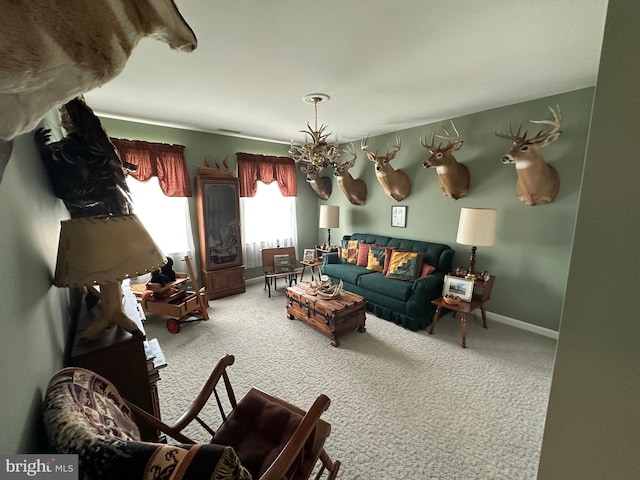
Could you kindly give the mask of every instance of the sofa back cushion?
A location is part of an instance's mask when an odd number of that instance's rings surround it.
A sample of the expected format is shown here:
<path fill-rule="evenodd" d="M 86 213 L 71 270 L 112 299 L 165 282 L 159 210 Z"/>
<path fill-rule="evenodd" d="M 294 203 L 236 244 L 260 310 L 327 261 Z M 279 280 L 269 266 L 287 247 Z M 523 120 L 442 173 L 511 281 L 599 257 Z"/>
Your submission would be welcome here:
<path fill-rule="evenodd" d="M 362 241 L 371 244 L 376 244 L 380 246 L 394 247 L 401 250 L 423 253 L 423 262 L 428 264 L 434 266 L 436 271 L 447 275 L 451 270 L 451 265 L 454 253 L 449 245 L 438 243 L 397 238 L 371 234 L 355 233 L 351 235 L 345 235 L 343 239 Z"/>

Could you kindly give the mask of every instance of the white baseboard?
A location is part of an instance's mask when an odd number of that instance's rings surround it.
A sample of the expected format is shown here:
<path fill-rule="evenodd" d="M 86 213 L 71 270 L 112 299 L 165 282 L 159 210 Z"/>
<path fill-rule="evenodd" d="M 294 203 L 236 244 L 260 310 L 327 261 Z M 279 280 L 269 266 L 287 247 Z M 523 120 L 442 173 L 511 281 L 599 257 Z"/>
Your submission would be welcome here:
<path fill-rule="evenodd" d="M 553 330 L 542 327 L 518 320 L 499 314 L 487 311 L 487 319 L 491 320 L 511 326 L 557 340 L 558 338 L 558 332 Z"/>

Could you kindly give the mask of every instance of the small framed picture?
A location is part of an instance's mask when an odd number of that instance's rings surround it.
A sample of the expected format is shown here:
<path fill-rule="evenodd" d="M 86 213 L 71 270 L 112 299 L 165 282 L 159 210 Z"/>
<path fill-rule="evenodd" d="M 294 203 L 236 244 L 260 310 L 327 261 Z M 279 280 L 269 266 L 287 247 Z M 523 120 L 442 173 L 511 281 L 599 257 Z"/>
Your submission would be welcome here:
<path fill-rule="evenodd" d="M 463 301 L 469 302 L 471 300 L 473 293 L 473 287 L 474 283 L 473 279 L 467 279 L 454 276 L 446 275 L 444 281 L 443 296 L 450 294 L 458 296 Z"/>
<path fill-rule="evenodd" d="M 308 263 L 312 263 L 316 261 L 316 250 L 314 249 L 304 249 L 303 260 L 303 262 Z"/>
<path fill-rule="evenodd" d="M 407 206 L 397 205 L 391 206 L 391 227 L 406 227 L 407 215 Z"/>

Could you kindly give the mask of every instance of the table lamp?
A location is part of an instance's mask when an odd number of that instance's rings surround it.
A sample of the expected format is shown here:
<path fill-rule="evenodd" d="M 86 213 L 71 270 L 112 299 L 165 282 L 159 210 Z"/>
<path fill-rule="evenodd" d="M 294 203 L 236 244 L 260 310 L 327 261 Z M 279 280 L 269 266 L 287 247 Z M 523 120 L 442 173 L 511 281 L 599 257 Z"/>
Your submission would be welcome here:
<path fill-rule="evenodd" d="M 488 208 L 462 208 L 460 215 L 456 242 L 463 245 L 471 245 L 470 265 L 465 278 L 476 278 L 475 265 L 477 246 L 490 246 L 494 245 L 495 238 L 496 216 L 496 210 Z"/>
<path fill-rule="evenodd" d="M 339 206 L 321 205 L 320 207 L 319 228 L 328 228 L 328 234 L 327 247 L 330 247 L 331 243 L 330 234 L 330 228 L 339 228 Z"/>
<path fill-rule="evenodd" d="M 82 335 L 82 338 L 93 340 L 99 337 L 103 331 L 114 324 L 135 335 L 143 335 L 136 323 L 123 312 L 123 297 L 121 289 L 121 281 L 126 278 L 138 276 L 157 269 L 166 263 L 166 259 L 135 214 L 121 216 L 104 216 L 80 217 L 62 221 L 54 283 L 57 287 L 86 287 L 99 286 L 102 308 Z"/>

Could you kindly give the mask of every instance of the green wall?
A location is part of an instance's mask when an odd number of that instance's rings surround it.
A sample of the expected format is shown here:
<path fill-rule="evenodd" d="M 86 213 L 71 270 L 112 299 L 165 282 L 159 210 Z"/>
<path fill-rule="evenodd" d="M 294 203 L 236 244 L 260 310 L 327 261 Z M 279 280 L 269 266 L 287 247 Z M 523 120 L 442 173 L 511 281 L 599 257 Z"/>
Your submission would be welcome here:
<path fill-rule="evenodd" d="M 68 290 L 54 287 L 52 282 L 56 259 L 60 220 L 69 216 L 62 202 L 54 197 L 31 134 L 26 134 L 15 139 L 13 152 L 0 185 L 0 241 L 3 273 L 0 277 L 0 381 L 2 387 L 2 407 L 0 411 L 0 452 L 38 452 L 43 448 L 41 416 L 43 394 L 49 379 L 62 365 L 68 319 L 67 300 Z"/>
<path fill-rule="evenodd" d="M 640 235 L 640 162 L 637 143 L 640 120 L 640 72 L 636 55 L 640 48 L 640 31 L 636 22 L 640 15 L 640 4 L 636 2 L 609 2 L 585 168 L 575 234 L 544 435 L 538 478 L 542 480 L 627 480 L 640 478 L 640 364 L 639 360 L 640 322 L 634 300 L 637 294 L 635 275 L 640 269 L 638 242 Z"/>
<path fill-rule="evenodd" d="M 367 182 L 368 196 L 365 206 L 354 206 L 348 202 L 334 181 L 332 197 L 326 202 L 319 201 L 299 173 L 298 221 L 300 250 L 326 240 L 326 230 L 317 228 L 319 203 L 341 206 L 340 228 L 331 230 L 334 244 L 345 234 L 360 232 L 447 243 L 456 250 L 454 265 L 468 265 L 469 247 L 455 244 L 460 207 L 485 207 L 498 209 L 497 239 L 494 247 L 479 247 L 476 267 L 481 270 L 488 270 L 498 276 L 489 309 L 492 313 L 548 329 L 557 331 L 566 281 L 594 89 L 590 88 L 453 119 L 465 143 L 456 158 L 470 169 L 471 187 L 468 196 L 456 201 L 442 195 L 435 170 L 421 167 L 428 154 L 418 141 L 425 131 L 428 135 L 441 123 L 400 131 L 402 147 L 391 165 L 404 171 L 412 178 L 412 193 L 399 204 L 385 195 L 376 178 L 373 166 L 361 151 L 350 174 Z M 510 119 L 515 125 L 533 119 L 552 118 L 547 106 L 560 105 L 564 118 L 561 138 L 543 151 L 545 158 L 557 168 L 561 179 L 560 193 L 554 202 L 548 205 L 530 207 L 519 202 L 515 193 L 516 172 L 513 165 L 503 165 L 500 160 L 510 147 L 510 141 L 494 136 L 495 130 L 506 131 Z M 102 118 L 103 124 L 110 136 L 187 145 L 185 153 L 192 178 L 206 155 L 229 156 L 230 164 L 235 168 L 235 153 L 239 151 L 263 154 L 286 155 L 285 145 Z M 408 205 L 407 228 L 390 227 L 391 204 Z M 394 139 L 393 134 L 369 139 L 370 147 L 383 153 Z M 191 207 L 194 236 L 197 244 L 195 206 L 192 200 Z M 259 269 L 247 271 L 247 279 L 262 275 Z"/>

